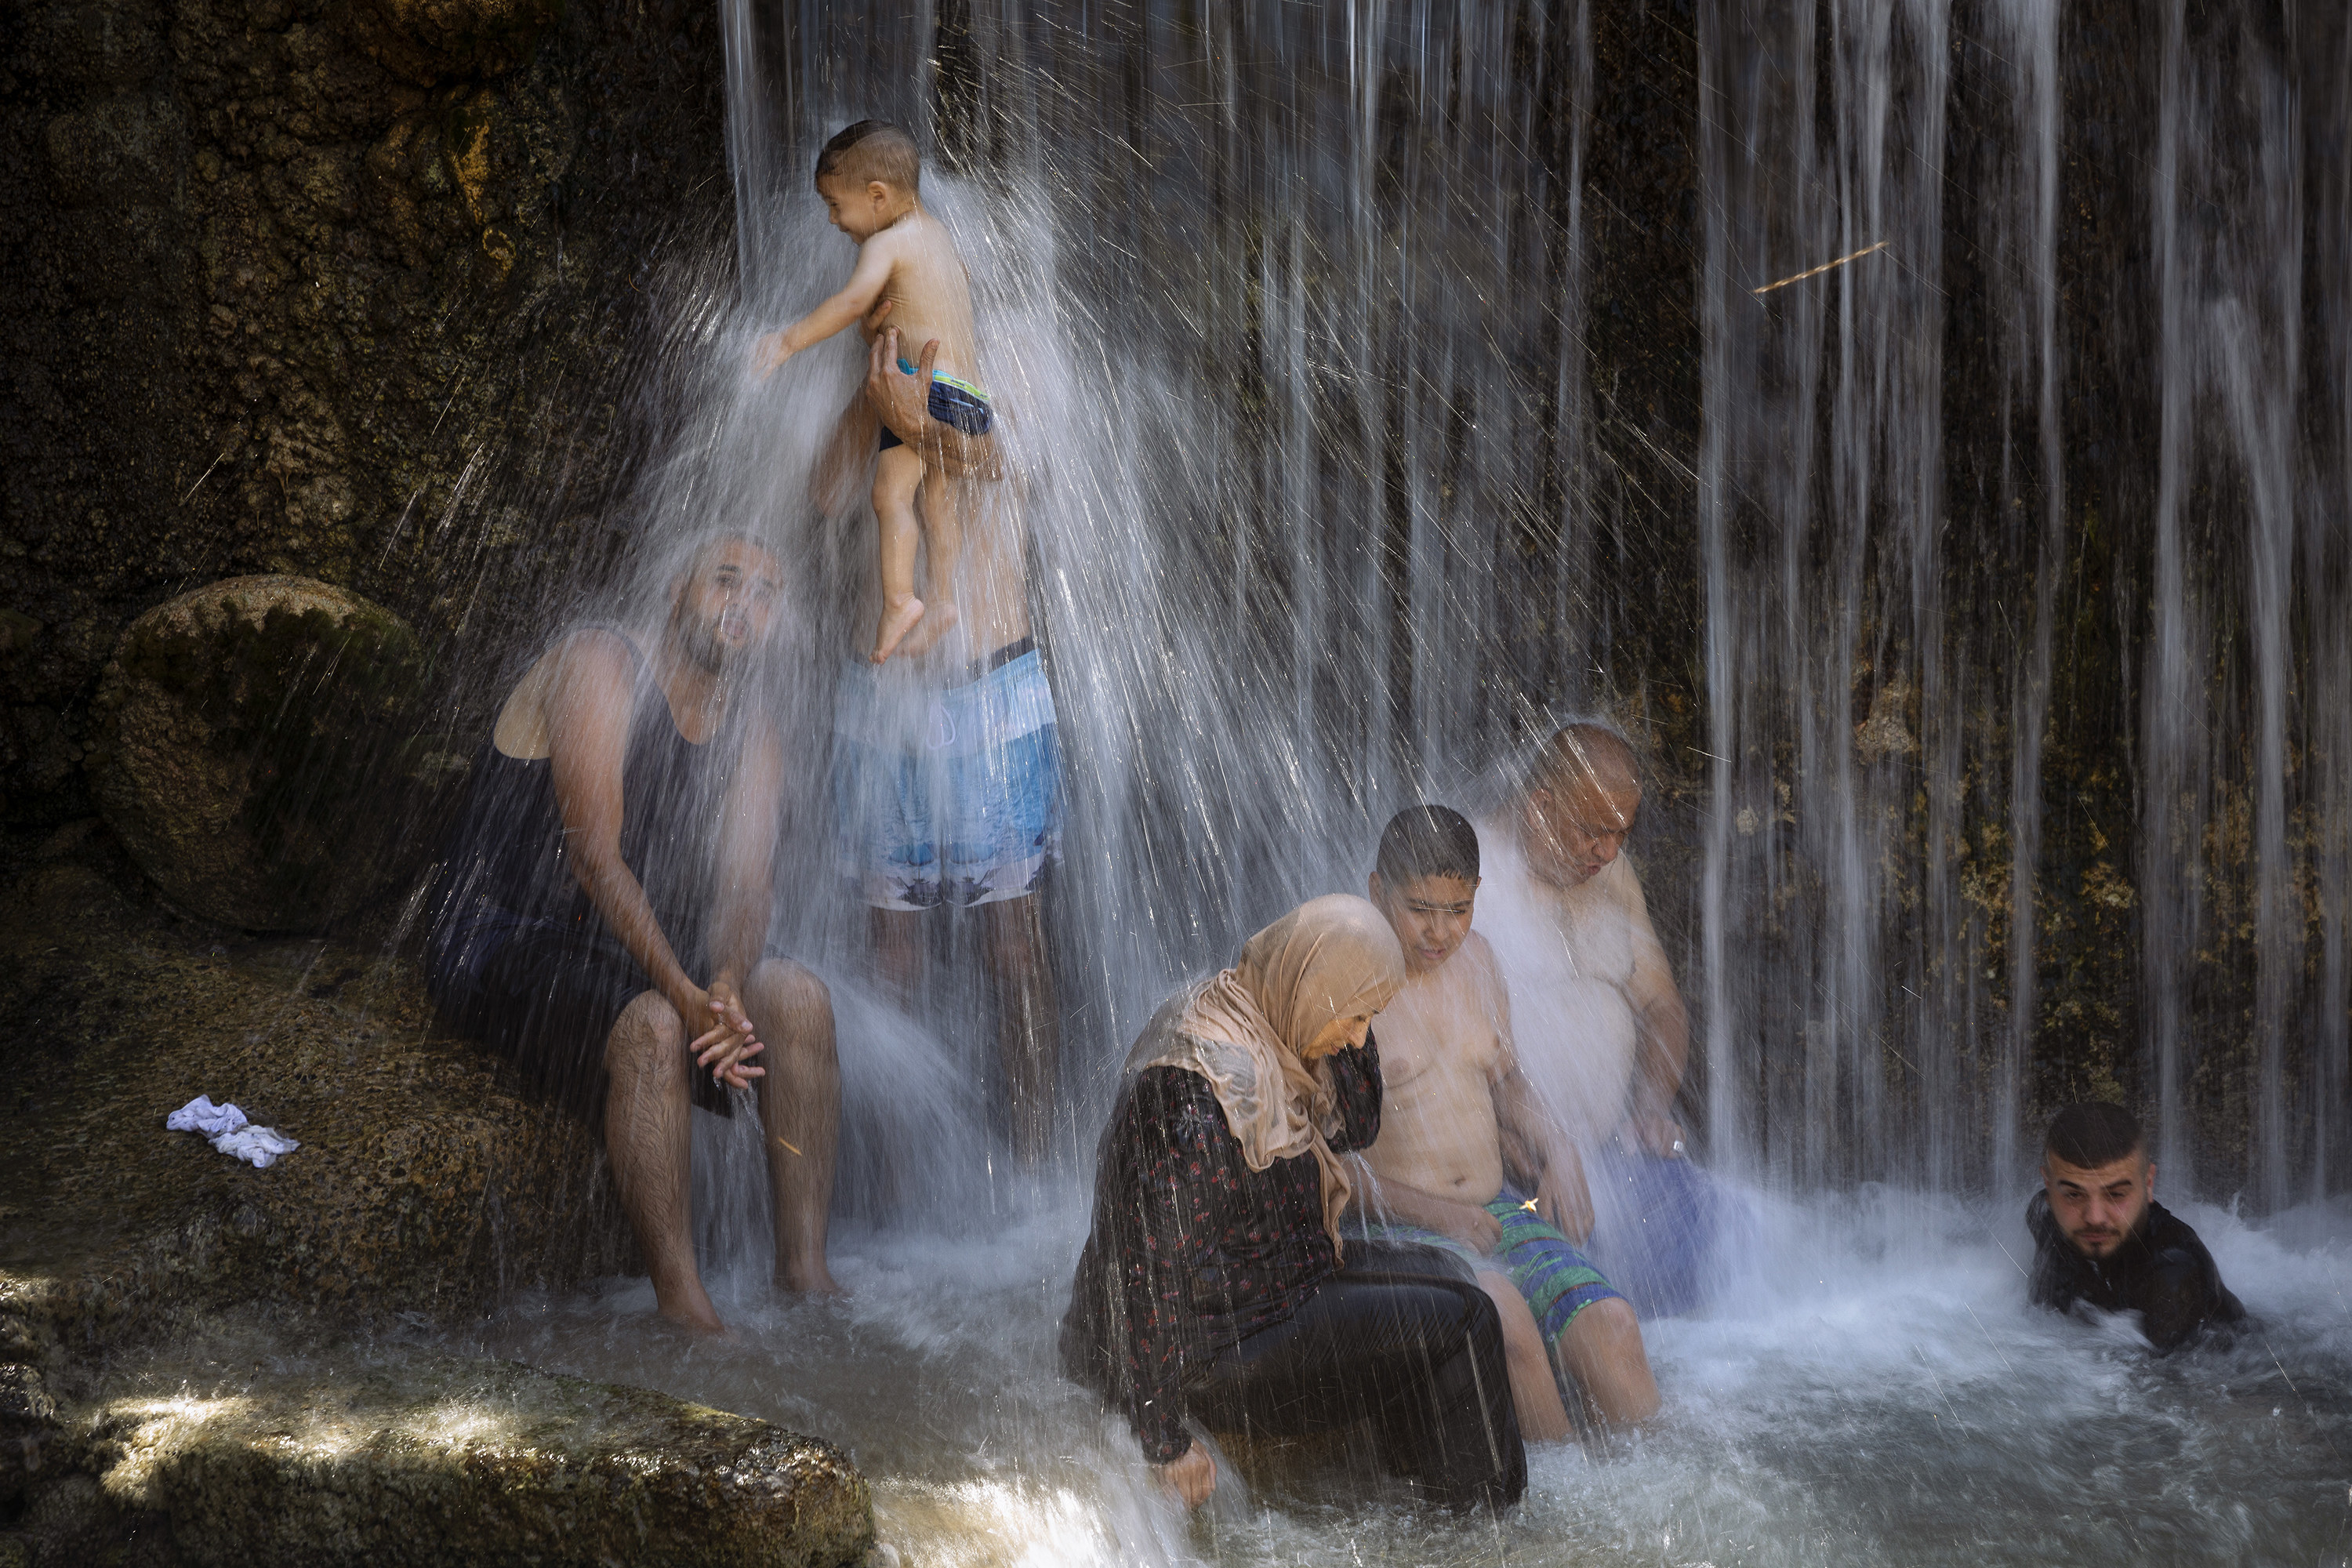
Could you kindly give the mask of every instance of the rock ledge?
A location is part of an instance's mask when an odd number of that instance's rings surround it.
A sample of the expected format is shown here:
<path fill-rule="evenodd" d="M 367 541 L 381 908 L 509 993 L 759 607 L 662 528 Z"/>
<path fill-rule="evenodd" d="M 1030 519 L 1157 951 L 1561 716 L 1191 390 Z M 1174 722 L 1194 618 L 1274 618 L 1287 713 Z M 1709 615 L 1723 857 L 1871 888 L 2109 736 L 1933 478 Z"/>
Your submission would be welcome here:
<path fill-rule="evenodd" d="M 118 1516 L 164 1522 L 178 1562 L 192 1564 L 269 1563 L 414 1564 L 658 1563 L 773 1568 L 825 1568 L 860 1559 L 874 1541 L 868 1489 L 845 1457 L 829 1445 L 767 1424 L 642 1391 L 420 1351 L 279 1360 L 265 1373 L 223 1380 L 216 1363 L 158 1363 L 60 1416 L 50 1451 L 99 1479 L 104 1505 Z"/>

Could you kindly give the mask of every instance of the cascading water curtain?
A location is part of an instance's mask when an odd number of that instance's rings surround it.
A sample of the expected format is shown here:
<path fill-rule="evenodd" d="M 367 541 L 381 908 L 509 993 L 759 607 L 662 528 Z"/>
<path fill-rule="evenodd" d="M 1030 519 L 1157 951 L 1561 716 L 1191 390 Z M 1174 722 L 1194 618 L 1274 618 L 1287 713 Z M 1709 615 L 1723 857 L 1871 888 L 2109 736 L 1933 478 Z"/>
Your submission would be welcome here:
<path fill-rule="evenodd" d="M 2160 1157 L 2187 1182 L 2277 1206 L 2340 1184 L 2345 1122 L 2346 981 L 2343 953 L 2347 713 L 2352 707 L 2347 624 L 2346 349 L 2345 93 L 2351 85 L 2343 18 L 2273 18 L 2174 2 L 2162 11 L 2159 117 L 2149 209 L 2159 298 L 2156 330 L 2161 402 L 2150 637 L 2143 680 L 2143 889 L 2147 910 L 2143 964 L 2161 1117 Z M 2214 1141 L 2201 1130 L 2220 1119 L 2245 1127 L 2243 1141 Z"/>
<path fill-rule="evenodd" d="M 1805 1184 L 1870 1175 L 2013 1193 L 2032 1159 L 2030 1117 L 2074 1096 L 2125 1094 L 2147 1104 L 2170 1188 L 2281 1206 L 2341 1184 L 2346 1132 L 2345 781 L 2352 680 L 2346 633 L 2346 196 L 2339 156 L 2314 178 L 2312 149 L 2340 146 L 2348 82 L 2344 26 L 2171 5 L 2157 33 L 2123 39 L 2111 8 L 2073 22 L 2059 1 L 1724 4 L 1700 7 L 1705 374 L 1700 529 L 1714 775 L 1703 878 L 1708 1053 L 1715 1112 L 1761 1167 Z M 2137 970 L 2052 970 L 2092 903 L 2137 957 Z M 2146 213 L 2147 268 L 2108 266 L 2118 214 Z M 2148 124 L 2147 157 L 2092 156 L 2126 145 Z M 2091 483 L 2078 487 L 2069 442 L 2090 452 Z M 2106 755 L 2082 757 L 2082 735 L 2114 735 Z M 2103 826 L 2096 791 L 2121 790 Z M 2062 185 L 2077 207 L 2062 242 Z M 2070 400 L 2097 416 L 2069 427 Z"/>
<path fill-rule="evenodd" d="M 806 167 L 824 134 L 868 113 L 917 125 L 974 279 L 989 378 L 1017 455 L 1073 794 L 1062 943 L 1090 1038 L 1121 1039 L 1159 989 L 1302 894 L 1356 885 L 1380 819 L 1522 739 L 1538 711 L 1696 688 L 1644 829 L 1654 904 L 1697 905 L 1681 975 L 1698 1017 L 1710 1157 L 1801 1187 L 1871 1178 L 2011 1195 L 2029 1175 L 2034 1118 L 2076 1094 L 2126 1095 L 2150 1107 L 2170 1187 L 2287 1204 L 2345 1181 L 2352 647 L 2345 513 L 2352 482 L 2352 203 L 2339 146 L 2352 94 L 2343 17 L 2169 4 L 2147 19 L 2117 0 L 1705 0 L 1620 15 L 1575 4 L 1075 5 L 947 0 L 905 12 L 730 0 L 730 128 L 750 295 L 816 290 L 848 252 L 807 213 Z M 1618 384 L 1685 348 L 1628 341 L 1622 322 L 1663 293 L 1685 309 L 1697 415 L 1628 407 Z M 1695 203 L 1619 186 L 1630 153 L 1685 136 L 1698 156 Z M 1669 229 L 1691 271 L 1626 282 L 1589 237 L 1604 212 L 1620 244 Z M 1595 24 L 1686 100 L 1637 102 L 1596 59 Z"/>
<path fill-rule="evenodd" d="M 1808 1186 L 1863 1175 L 1951 1176 L 1980 1045 L 1969 928 L 1940 868 L 1953 824 L 1969 672 L 1948 657 L 1942 553 L 1942 187 L 1949 19 L 1941 0 L 1846 5 L 1709 5 L 1701 8 L 1705 393 L 1700 531 L 1716 789 L 1707 847 L 1708 1056 L 1718 1115 L 1747 1130 L 1747 1158 Z"/>
<path fill-rule="evenodd" d="M 1574 568 L 1591 536 L 1579 472 L 1591 374 L 1582 351 L 1580 177 L 1591 68 L 1583 5 L 940 6 L 931 14 L 886 17 L 809 4 L 766 17 L 748 11 L 728 35 L 757 57 L 730 67 L 730 89 L 765 106 L 733 118 L 745 234 L 791 231 L 769 208 L 805 200 L 803 170 L 825 133 L 870 113 L 913 122 L 933 145 L 938 207 L 972 267 L 986 379 L 1000 396 L 1034 548 L 1034 594 L 1055 669 L 1072 800 L 1063 945 L 1097 998 L 1088 1031 L 1114 1039 L 1171 977 L 1228 955 L 1233 941 L 1300 895 L 1360 884 L 1380 819 L 1433 785 L 1455 786 L 1547 700 L 1581 698 L 1592 610 Z"/>

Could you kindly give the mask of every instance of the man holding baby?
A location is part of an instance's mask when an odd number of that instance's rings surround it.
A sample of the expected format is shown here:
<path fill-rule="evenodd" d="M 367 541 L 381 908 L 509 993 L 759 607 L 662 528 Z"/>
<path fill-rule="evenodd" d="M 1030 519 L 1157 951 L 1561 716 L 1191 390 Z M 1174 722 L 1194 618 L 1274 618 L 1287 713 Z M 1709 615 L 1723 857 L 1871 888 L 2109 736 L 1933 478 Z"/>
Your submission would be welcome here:
<path fill-rule="evenodd" d="M 1058 1074 L 1058 1018 L 1039 896 L 1061 849 L 1062 798 L 1055 707 L 1027 611 L 1024 521 L 1016 485 L 1000 481 L 995 437 L 935 418 L 929 387 L 939 343 L 926 341 L 910 374 L 887 305 L 874 317 L 865 398 L 854 402 L 818 470 L 819 506 L 836 510 L 874 446 L 877 419 L 928 466 L 963 486 L 964 538 L 953 593 L 960 618 L 945 642 L 924 660 L 874 664 L 853 647 L 835 684 L 834 782 L 839 869 L 868 912 L 868 936 L 883 976 L 904 999 L 915 996 L 922 977 L 931 923 L 945 908 L 977 916 L 980 954 L 993 1005 L 1015 1159 L 1025 1167 L 1041 1163 L 1049 1146 Z M 866 596 L 879 599 L 879 581 L 867 580 Z"/>

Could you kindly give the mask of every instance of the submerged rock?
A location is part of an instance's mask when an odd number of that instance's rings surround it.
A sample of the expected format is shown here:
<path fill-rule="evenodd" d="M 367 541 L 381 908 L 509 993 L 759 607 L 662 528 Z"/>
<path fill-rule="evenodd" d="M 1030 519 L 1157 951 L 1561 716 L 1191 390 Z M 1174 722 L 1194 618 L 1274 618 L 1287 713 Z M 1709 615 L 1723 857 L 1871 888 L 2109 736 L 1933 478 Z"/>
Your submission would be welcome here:
<path fill-rule="evenodd" d="M 413 634 L 395 616 L 345 590 L 299 577 L 254 575 L 212 584 L 148 611 L 123 634 L 95 702 L 100 717 L 90 766 L 99 808 L 144 872 L 182 909 L 226 924 L 259 931 L 308 931 L 377 892 L 419 858 L 429 843 L 438 756 L 421 737 L 425 661 Z"/>
<path fill-rule="evenodd" d="M 170 1542 L 184 1563 L 549 1564 L 641 1563 L 822 1568 L 858 1560 L 874 1542 L 867 1487 L 839 1450 L 765 1423 L 645 1391 L 595 1384 L 516 1365 L 396 1350 L 376 1355 L 279 1359 L 252 1376 L 223 1376 L 219 1362 L 191 1355 L 150 1364 L 67 1413 L 64 1440 L 120 1516 L 168 1521 Z"/>

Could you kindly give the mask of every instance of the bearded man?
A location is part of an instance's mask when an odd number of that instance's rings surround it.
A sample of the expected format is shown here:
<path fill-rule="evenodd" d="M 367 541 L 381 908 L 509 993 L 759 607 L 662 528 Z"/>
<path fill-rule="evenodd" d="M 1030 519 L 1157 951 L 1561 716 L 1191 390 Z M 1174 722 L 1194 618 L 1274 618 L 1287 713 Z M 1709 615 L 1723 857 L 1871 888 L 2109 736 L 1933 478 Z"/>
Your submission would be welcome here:
<path fill-rule="evenodd" d="M 647 1263 L 662 1315 L 702 1330 L 722 1327 L 698 1276 L 690 1226 L 691 1106 L 731 1115 L 730 1089 L 752 1091 L 763 1126 L 775 1220 L 775 1282 L 792 1291 L 833 1292 L 824 1249 L 838 1119 L 839 1082 L 829 995 L 807 970 L 765 952 L 784 763 L 768 703 L 751 700 L 782 583 L 776 555 L 749 535 L 719 532 L 696 544 L 667 584 L 666 619 L 656 628 L 584 626 L 561 635 L 507 696 L 480 754 L 434 892 L 427 985 L 451 1025 L 515 1062 L 530 1092 L 602 1125 L 618 1193 Z"/>
<path fill-rule="evenodd" d="M 2210 1329 L 2242 1321 L 2246 1316 L 2195 1230 L 2153 1200 L 2156 1172 L 2135 1117 L 2115 1103 L 2085 1102 L 2067 1107 L 2054 1118 L 2046 1134 L 2042 1168 L 2044 1187 L 2030 1203 L 2026 1219 L 2037 1247 L 2029 1296 L 2033 1304 L 2063 1312 L 2084 1304 L 2107 1312 L 2137 1312 L 2143 1335 L 2160 1354 L 2183 1347 Z"/>

